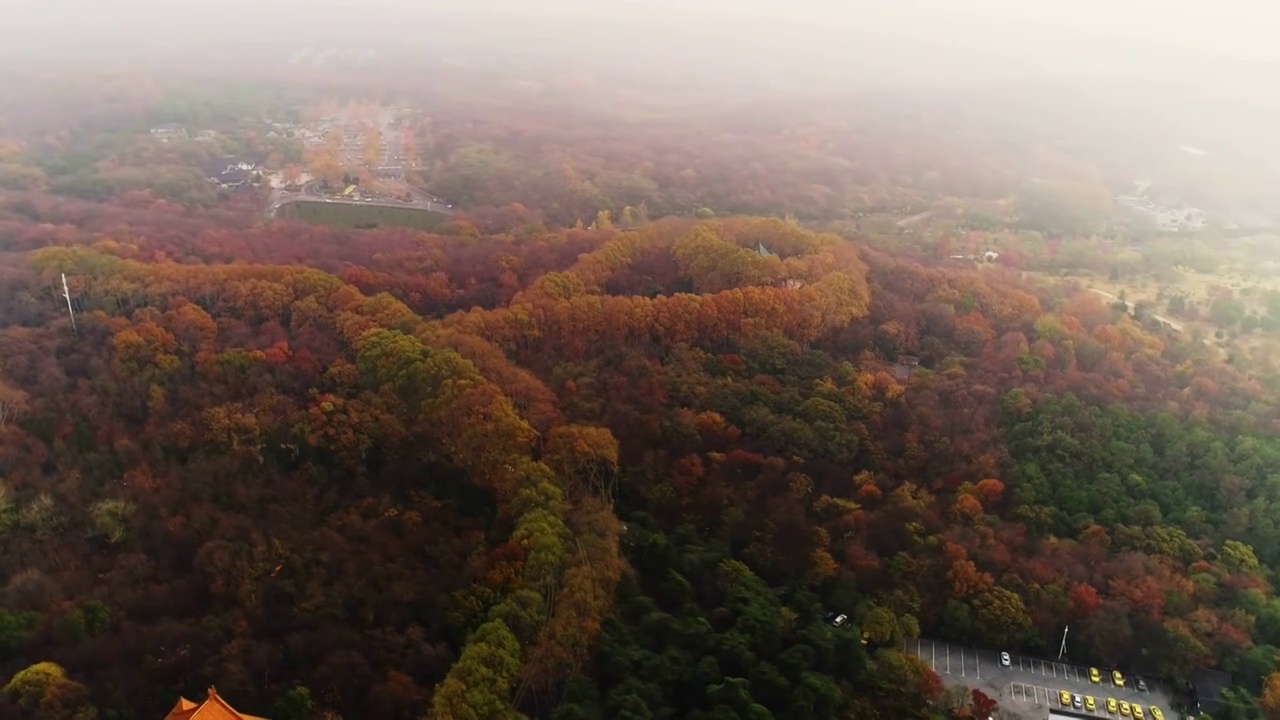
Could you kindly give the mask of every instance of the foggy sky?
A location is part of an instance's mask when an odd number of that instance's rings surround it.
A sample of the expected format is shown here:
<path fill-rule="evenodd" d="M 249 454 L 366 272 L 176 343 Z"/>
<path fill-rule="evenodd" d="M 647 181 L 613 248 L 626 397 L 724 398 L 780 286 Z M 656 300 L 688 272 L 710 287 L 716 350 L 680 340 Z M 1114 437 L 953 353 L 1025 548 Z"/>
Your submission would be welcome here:
<path fill-rule="evenodd" d="M 336 0 L 1 0 L 0 43 L 48 53 L 80 53 L 137 47 L 139 43 L 274 41 L 289 45 L 332 39 L 428 45 L 443 42 L 506 43 L 494 51 L 524 51 L 549 42 L 626 54 L 660 51 L 680 59 L 713 57 L 753 58 L 757 64 L 786 63 L 790 57 L 823 57 L 834 63 L 889 59 L 909 75 L 947 77 L 963 73 L 997 76 L 1038 71 L 1077 75 L 1164 74 L 1171 78 L 1241 73 L 1276 76 L 1280 61 L 1280 6 L 1259 0 L 803 0 Z M 609 39 L 604 45 L 591 45 L 593 36 Z"/>
<path fill-rule="evenodd" d="M 1195 145 L 1280 169 L 1280 42 L 1280 8 L 1262 0 L 605 0 L 113 0 L 0 0 L 0 43 L 0 62 L 14 74 L 52 57 L 60 61 L 58 72 L 75 72 L 75 63 L 100 69 L 107 59 L 169 72 L 195 65 L 202 73 L 239 81 L 247 73 L 287 69 L 284 59 L 305 48 L 372 48 L 397 78 L 423 78 L 416 90 L 431 87 L 416 60 L 425 57 L 507 62 L 509 75 L 587 71 L 609 83 L 645 78 L 686 87 L 704 87 L 724 97 L 777 99 L 793 93 L 836 92 L 855 97 L 885 90 L 927 99 L 948 95 L 952 106 L 925 112 L 980 115 L 990 127 L 1015 116 L 1057 139 L 1074 122 L 1082 133 L 1127 133 L 1127 137 Z M 1083 109 L 1085 96 L 1105 113 Z M 1108 120 L 1122 117 L 1129 122 L 1124 130 Z M 359 84 L 359 71 L 344 80 Z M 311 72 L 341 74 L 331 67 Z"/>

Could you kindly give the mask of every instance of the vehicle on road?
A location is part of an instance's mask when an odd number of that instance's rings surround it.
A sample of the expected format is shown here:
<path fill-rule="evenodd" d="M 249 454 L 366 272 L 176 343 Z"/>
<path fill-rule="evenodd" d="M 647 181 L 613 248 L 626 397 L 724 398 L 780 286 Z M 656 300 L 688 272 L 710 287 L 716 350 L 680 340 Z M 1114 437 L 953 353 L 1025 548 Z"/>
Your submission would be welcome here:
<path fill-rule="evenodd" d="M 1132 706 L 1133 717 L 1137 720 L 1143 720 L 1144 716 L 1142 706 L 1136 704 Z"/>
<path fill-rule="evenodd" d="M 1125 701 L 1121 701 L 1119 704 L 1119 711 L 1121 715 L 1127 717 L 1131 715 L 1131 709 L 1129 703 Z"/>
<path fill-rule="evenodd" d="M 1147 687 L 1145 681 L 1141 678 L 1136 678 L 1136 687 L 1138 691 L 1147 692 Z"/>
<path fill-rule="evenodd" d="M 1082 697 L 1078 694 L 1074 694 L 1072 698 L 1072 706 L 1076 709 L 1083 709 L 1083 701 Z"/>
<path fill-rule="evenodd" d="M 1061 705 L 1065 707 L 1070 707 L 1071 703 L 1071 694 L 1065 690 L 1061 690 L 1059 696 Z"/>
<path fill-rule="evenodd" d="M 1094 698 L 1090 696 L 1086 696 L 1084 699 L 1084 709 L 1089 712 L 1096 712 L 1096 703 Z"/>
<path fill-rule="evenodd" d="M 834 627 L 841 627 L 847 622 L 848 618 L 846 614 L 829 613 L 826 618 L 827 622 L 829 623 Z"/>
<path fill-rule="evenodd" d="M 1092 683 L 1101 683 L 1101 678 L 1100 671 L 1096 668 L 1091 667 L 1089 670 L 1089 678 Z"/>
<path fill-rule="evenodd" d="M 1107 698 L 1106 703 L 1106 708 L 1108 713 L 1114 714 L 1118 712 L 1118 706 L 1116 700 L 1113 698 Z"/>
<path fill-rule="evenodd" d="M 1007 652 L 1000 652 L 1000 664 L 1005 668 L 1011 667 L 1011 655 Z"/>
<path fill-rule="evenodd" d="M 1111 674 L 1112 681 L 1115 686 L 1120 687 L 1124 687 L 1125 683 L 1124 678 L 1121 673 L 1117 670 L 1113 670 Z"/>
<path fill-rule="evenodd" d="M 1150 709 L 1152 717 L 1156 720 L 1163 720 L 1163 714 L 1159 707 L 1153 706 Z"/>

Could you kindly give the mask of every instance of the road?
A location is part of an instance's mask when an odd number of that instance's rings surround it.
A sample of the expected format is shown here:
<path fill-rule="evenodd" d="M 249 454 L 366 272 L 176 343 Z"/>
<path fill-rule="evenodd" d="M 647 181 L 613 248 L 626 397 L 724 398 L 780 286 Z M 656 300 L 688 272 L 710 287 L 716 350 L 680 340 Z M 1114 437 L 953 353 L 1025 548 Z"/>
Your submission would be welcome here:
<path fill-rule="evenodd" d="M 935 214 L 935 210 L 928 210 L 900 220 L 896 224 L 897 227 L 905 227 L 921 220 L 927 219 Z"/>
<path fill-rule="evenodd" d="M 1172 710 L 1172 698 L 1168 687 L 1159 681 L 1147 679 L 1148 691 L 1138 691 L 1134 685 L 1136 678 L 1126 678 L 1126 687 L 1116 687 L 1111 682 L 1108 669 L 1102 667 L 1103 678 L 1100 684 L 1090 683 L 1087 666 L 1011 654 L 1011 666 L 1007 668 L 1000 665 L 998 651 L 976 649 L 955 644 L 921 639 L 909 639 L 904 649 L 920 658 L 934 670 L 947 685 L 963 685 L 971 689 L 979 689 L 998 701 L 1002 708 L 1014 710 L 1029 718 L 1044 718 L 1045 708 L 1061 706 L 1058 695 L 1061 690 L 1093 697 L 1097 702 L 1096 716 L 1119 718 L 1106 712 L 1105 701 L 1107 697 L 1143 706 L 1148 719 L 1150 706 L 1159 706 L 1168 720 L 1178 717 Z"/>
<path fill-rule="evenodd" d="M 1179 332 L 1183 332 L 1183 325 L 1179 322 L 1158 314 L 1151 314 L 1153 318 L 1162 324 L 1170 327 Z M 1114 302 L 1121 302 L 1120 298 L 1104 291 L 1094 288 L 1090 288 L 1090 292 L 1100 295 Z M 1127 301 L 1123 301 L 1130 313 L 1134 312 L 1135 307 L 1134 303 Z"/>

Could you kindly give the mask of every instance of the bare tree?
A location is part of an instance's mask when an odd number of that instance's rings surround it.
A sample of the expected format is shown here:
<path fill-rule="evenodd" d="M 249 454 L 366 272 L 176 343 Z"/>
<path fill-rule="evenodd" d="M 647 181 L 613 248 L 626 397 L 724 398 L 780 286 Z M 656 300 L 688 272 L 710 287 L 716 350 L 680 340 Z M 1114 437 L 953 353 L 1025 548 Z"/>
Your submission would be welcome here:
<path fill-rule="evenodd" d="M 0 430 L 6 428 L 9 424 L 18 421 L 26 407 L 27 395 L 22 391 L 8 385 L 0 379 Z"/>

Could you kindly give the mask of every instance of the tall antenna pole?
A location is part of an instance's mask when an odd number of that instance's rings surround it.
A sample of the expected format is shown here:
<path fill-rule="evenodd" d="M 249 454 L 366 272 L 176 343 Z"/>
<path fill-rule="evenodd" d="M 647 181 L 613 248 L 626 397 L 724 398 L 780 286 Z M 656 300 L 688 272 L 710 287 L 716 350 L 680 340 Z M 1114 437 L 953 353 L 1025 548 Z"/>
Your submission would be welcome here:
<path fill-rule="evenodd" d="M 73 327 L 73 333 L 78 333 L 75 322 L 74 316 L 74 312 L 69 292 L 69 290 L 65 274 L 64 272 L 61 276 L 62 283 L 64 291 L 64 297 L 66 300 L 71 323 Z"/>
<path fill-rule="evenodd" d="M 1064 626 L 1064 631 L 1058 659 L 1061 660 L 1065 652 L 1066 639 L 1069 626 Z"/>

